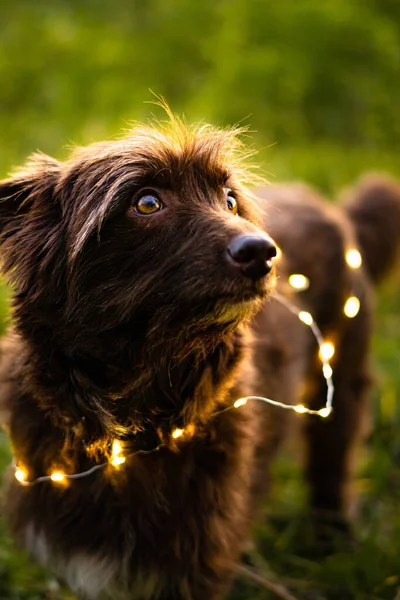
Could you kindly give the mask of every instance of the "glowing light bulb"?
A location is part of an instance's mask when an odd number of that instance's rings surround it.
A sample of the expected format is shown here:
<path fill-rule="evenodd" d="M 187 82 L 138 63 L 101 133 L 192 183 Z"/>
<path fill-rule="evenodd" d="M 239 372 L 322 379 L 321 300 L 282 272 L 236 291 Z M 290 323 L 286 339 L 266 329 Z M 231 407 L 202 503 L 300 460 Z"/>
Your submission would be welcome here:
<path fill-rule="evenodd" d="M 117 466 L 122 464 L 125 463 L 126 459 L 125 457 L 116 455 L 111 459 L 111 463 L 113 466 Z"/>
<path fill-rule="evenodd" d="M 172 436 L 175 440 L 176 439 L 180 437 L 184 434 L 184 430 L 182 429 L 176 429 L 172 432 Z"/>
<path fill-rule="evenodd" d="M 320 352 L 320 358 L 323 360 L 328 360 L 332 358 L 334 354 L 335 350 L 335 349 L 334 345 L 330 342 L 326 342 L 321 345 Z"/>
<path fill-rule="evenodd" d="M 311 314 L 309 312 L 305 311 L 301 311 L 298 315 L 299 320 L 300 320 L 307 325 L 311 326 L 313 323 L 313 318 Z"/>
<path fill-rule="evenodd" d="M 358 298 L 354 296 L 350 296 L 347 300 L 344 307 L 344 314 L 349 318 L 354 318 L 358 313 L 360 309 L 360 302 Z"/>
<path fill-rule="evenodd" d="M 305 276 L 301 274 L 293 274 L 289 276 L 288 281 L 291 286 L 295 289 L 300 291 L 308 289 L 310 283 L 309 279 Z"/>
<path fill-rule="evenodd" d="M 308 409 L 303 405 L 296 405 L 292 408 L 294 408 L 294 411 L 300 414 L 302 414 L 308 412 Z"/>
<path fill-rule="evenodd" d="M 122 447 L 118 440 L 114 440 L 112 446 L 112 453 L 115 457 L 116 456 L 122 453 Z"/>
<path fill-rule="evenodd" d="M 65 479 L 65 475 L 61 472 L 53 472 L 50 477 L 53 482 L 63 482 Z"/>
<path fill-rule="evenodd" d="M 318 411 L 318 415 L 322 417 L 322 418 L 326 418 L 327 417 L 331 414 L 332 410 L 332 409 L 328 407 L 324 407 Z"/>
<path fill-rule="evenodd" d="M 123 449 L 119 441 L 118 440 L 114 440 L 112 446 L 112 456 L 110 462 L 113 466 L 117 466 L 122 464 L 126 462 L 126 458 L 121 455 Z"/>
<path fill-rule="evenodd" d="M 239 408 L 241 406 L 245 405 L 247 402 L 247 398 L 241 398 L 237 400 L 236 400 L 233 405 L 235 408 Z"/>
<path fill-rule="evenodd" d="M 26 482 L 27 478 L 27 474 L 24 470 L 20 468 L 16 468 L 15 473 L 15 478 L 21 483 L 22 483 Z"/>
<path fill-rule="evenodd" d="M 360 253 L 358 250 L 353 248 L 353 249 L 348 250 L 345 257 L 347 263 L 351 268 L 356 269 L 360 268 L 360 267 L 362 263 L 362 258 Z"/>
<path fill-rule="evenodd" d="M 332 367 L 329 364 L 325 363 L 322 368 L 325 379 L 328 379 L 332 377 L 333 373 Z"/>

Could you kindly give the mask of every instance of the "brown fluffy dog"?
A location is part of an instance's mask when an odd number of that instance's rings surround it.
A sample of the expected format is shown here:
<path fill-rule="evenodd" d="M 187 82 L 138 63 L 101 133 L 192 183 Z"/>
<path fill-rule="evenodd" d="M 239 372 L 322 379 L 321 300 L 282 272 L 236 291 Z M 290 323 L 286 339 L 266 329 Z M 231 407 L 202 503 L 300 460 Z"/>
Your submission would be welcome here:
<path fill-rule="evenodd" d="M 308 329 L 274 300 L 262 305 L 272 282 L 268 275 L 275 249 L 271 239 L 261 231 L 254 200 L 244 186 L 246 174 L 240 159 L 242 151 L 235 132 L 204 128 L 188 129 L 174 118 L 168 127 L 136 129 L 122 141 L 96 145 L 76 152 L 64 164 L 43 156 L 35 156 L 24 171 L 0 184 L 0 243 L 3 268 L 14 288 L 14 333 L 3 343 L 1 407 L 17 461 L 30 481 L 59 469 L 71 475 L 108 460 L 116 438 L 126 455 L 163 446 L 156 452 L 131 455 L 121 467 L 109 466 L 82 479 L 59 483 L 45 482 L 24 488 L 12 478 L 8 486 L 7 514 L 17 540 L 37 559 L 65 580 L 80 598 L 110 600 L 215 600 L 225 594 L 248 536 L 256 496 L 267 486 L 268 464 L 279 441 L 287 413 L 250 402 L 244 407 L 219 413 L 239 397 L 255 392 L 291 403 L 300 401 L 319 408 L 325 403 L 325 389 L 315 345 Z M 307 469 L 313 507 L 339 512 L 343 509 L 349 452 L 359 426 L 363 392 L 368 379 L 367 358 L 370 328 L 369 273 L 377 278 L 393 261 L 400 220 L 399 191 L 379 182 L 372 192 L 360 189 L 344 211 L 328 207 L 305 188 L 269 188 L 260 193 L 266 212 L 264 225 L 283 249 L 279 285 L 283 285 L 288 272 L 302 272 L 311 280 L 311 288 L 296 298 L 336 342 L 335 385 L 335 412 L 329 420 L 303 416 L 307 443 Z M 367 270 L 350 271 L 343 258 L 347 247 L 355 245 L 358 234 Z M 343 318 L 343 303 L 353 288 L 361 299 L 361 311 L 354 320 Z M 255 361 L 244 324 L 257 313 Z M 387 197 L 386 214 L 381 214 L 375 200 Z M 180 439 L 171 435 L 176 428 L 185 430 Z M 375 235 L 377 215 L 382 219 Z"/>

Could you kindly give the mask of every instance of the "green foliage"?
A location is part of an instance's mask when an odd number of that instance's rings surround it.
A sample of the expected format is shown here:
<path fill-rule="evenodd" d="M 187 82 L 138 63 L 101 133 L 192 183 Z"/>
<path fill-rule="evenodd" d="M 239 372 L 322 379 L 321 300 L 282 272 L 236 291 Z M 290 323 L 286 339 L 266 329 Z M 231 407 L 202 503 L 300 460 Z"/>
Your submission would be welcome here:
<path fill-rule="evenodd" d="M 398 158 L 400 126 L 400 3 L 396 0 L 279 0 L 117 0 L 16 0 L 0 3 L 0 175 L 4 175 L 35 149 L 63 158 L 67 144 L 86 143 L 119 134 L 131 122 L 161 111 L 145 101 L 154 101 L 149 89 L 166 97 L 174 111 L 184 111 L 189 120 L 209 120 L 219 125 L 241 122 L 251 127 L 263 170 L 271 181 L 303 179 L 332 195 L 366 170 L 387 170 L 400 177 Z M 379 295 L 373 349 L 377 386 L 372 398 L 372 428 L 356 481 L 359 500 L 353 545 L 340 542 L 329 557 L 315 556 L 315 545 L 305 510 L 305 492 L 297 465 L 291 456 L 283 456 L 276 466 L 274 494 L 266 506 L 266 520 L 257 530 L 257 548 L 251 557 L 261 572 L 285 585 L 297 598 L 307 600 L 379 600 L 400 598 L 400 562 L 398 555 L 400 540 L 400 367 L 400 292 L 397 279 Z M 5 600 L 66 600 L 72 598 L 15 549 L 6 531 L 8 525 L 0 519 L 0 599 Z M 276 598 L 272 593 L 241 577 L 231 596 L 232 600 Z M 0 434 L 0 472 L 4 472 L 11 456 L 6 438 Z M 0 289 L 0 333 L 5 329 L 8 291 L 3 285 Z"/>
<path fill-rule="evenodd" d="M 261 144 L 276 143 L 280 146 L 327 141 L 344 146 L 353 144 L 374 150 L 398 146 L 400 129 L 400 76 L 400 4 L 393 0 L 329 0 L 322 2 L 315 0 L 269 2 L 265 0 L 121 0 L 114 2 L 103 0 L 61 0 L 45 1 L 16 0 L 0 5 L 0 131 L 0 171 L 5 171 L 35 149 L 58 154 L 65 144 L 87 142 L 117 133 L 133 119 L 147 117 L 152 107 L 143 102 L 152 99 L 149 88 L 166 97 L 175 111 L 184 109 L 190 119 L 210 119 L 218 123 L 233 123 L 245 119 L 258 133 Z"/>

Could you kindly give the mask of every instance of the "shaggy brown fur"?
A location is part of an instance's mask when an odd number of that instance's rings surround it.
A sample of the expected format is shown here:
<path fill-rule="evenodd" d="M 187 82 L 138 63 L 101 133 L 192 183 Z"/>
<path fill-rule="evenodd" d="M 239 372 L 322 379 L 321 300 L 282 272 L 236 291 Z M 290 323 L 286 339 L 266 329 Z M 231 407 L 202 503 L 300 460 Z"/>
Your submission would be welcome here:
<path fill-rule="evenodd" d="M 267 467 L 281 436 L 285 413 L 254 404 L 214 415 L 241 395 L 257 393 L 296 403 L 300 395 L 311 406 L 322 406 L 325 392 L 314 345 L 307 329 L 275 302 L 266 303 L 257 317 L 255 359 L 253 364 L 246 322 L 259 311 L 273 280 L 267 276 L 274 247 L 260 229 L 254 201 L 244 185 L 246 174 L 240 159 L 243 154 L 236 133 L 205 128 L 189 129 L 174 118 L 168 127 L 138 129 L 125 139 L 76 151 L 65 164 L 36 155 L 25 171 L 0 184 L 0 243 L 3 268 L 14 288 L 14 332 L 3 346 L 0 403 L 18 463 L 34 478 L 61 468 L 67 472 L 79 472 L 109 457 L 112 439 L 119 439 L 126 453 L 163 446 L 158 452 L 131 457 L 120 469 L 109 468 L 63 486 L 45 483 L 23 488 L 12 479 L 8 488 L 7 514 L 17 540 L 39 560 L 66 581 L 80 598 L 108 600 L 215 600 L 224 596 L 248 535 L 256 496 L 267 486 Z M 289 271 L 303 272 L 311 279 L 311 289 L 295 301 L 305 305 L 337 343 L 335 414 L 329 421 L 303 417 L 308 442 L 307 469 L 314 507 L 341 511 L 350 449 L 358 425 L 366 380 L 370 309 L 367 272 L 349 272 L 343 257 L 346 246 L 354 243 L 355 230 L 344 212 L 329 209 L 305 188 L 270 188 L 260 194 L 265 200 L 266 224 L 284 251 L 279 286 Z M 354 287 L 362 299 L 362 312 L 349 322 L 342 317 L 343 300 Z M 137 215 L 138 201 L 146 194 L 158 198 L 164 209 L 149 216 Z M 259 240 L 250 257 L 237 246 L 243 235 Z M 185 436 L 175 441 L 170 434 L 175 427 L 189 427 Z M 232 199 L 237 201 L 238 212 L 235 216 Z"/>
<path fill-rule="evenodd" d="M 346 508 L 354 447 L 366 423 L 365 406 L 365 392 L 369 386 L 369 346 L 371 330 L 372 295 L 371 282 L 379 282 L 393 266 L 400 247 L 400 186 L 385 176 L 368 176 L 345 194 L 341 205 L 329 205 L 312 190 L 303 185 L 271 186 L 260 191 L 259 195 L 264 201 L 266 227 L 283 251 L 283 258 L 278 268 L 278 285 L 286 295 L 291 295 L 296 305 L 312 313 L 326 339 L 334 343 L 336 349 L 333 361 L 335 390 L 333 414 L 327 421 L 310 417 L 302 418 L 305 446 L 305 473 L 310 486 L 310 504 L 324 518 L 342 514 Z M 286 403 L 291 403 L 295 397 L 308 407 L 319 408 L 325 403 L 326 389 L 314 340 L 299 322 L 273 300 L 264 306 L 256 318 L 257 350 L 254 357 L 258 370 L 267 378 L 262 392 Z M 286 283 L 288 273 L 302 273 L 308 277 L 311 284 L 308 290 L 295 294 Z M 363 267 L 358 270 L 350 269 L 345 260 L 346 250 L 359 247 L 363 257 Z M 361 301 L 361 310 L 355 319 L 348 319 L 343 312 L 346 299 L 355 294 Z"/>
<path fill-rule="evenodd" d="M 361 180 L 355 188 L 344 192 L 342 200 L 346 213 L 355 224 L 357 237 L 368 273 L 374 282 L 380 282 L 394 266 L 398 258 L 400 243 L 399 239 L 400 227 L 400 184 L 387 176 L 379 175 L 368 175 Z"/>

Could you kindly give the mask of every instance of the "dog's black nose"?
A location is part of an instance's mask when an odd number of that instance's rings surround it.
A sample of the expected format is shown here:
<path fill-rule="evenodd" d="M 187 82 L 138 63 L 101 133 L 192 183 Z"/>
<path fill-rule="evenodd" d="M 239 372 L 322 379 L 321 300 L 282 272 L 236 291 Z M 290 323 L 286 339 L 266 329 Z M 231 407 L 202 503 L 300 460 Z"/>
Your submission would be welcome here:
<path fill-rule="evenodd" d="M 277 253 L 276 247 L 273 240 L 266 236 L 247 234 L 241 234 L 233 239 L 226 248 L 231 261 L 234 265 L 240 269 L 243 274 L 253 279 L 258 279 L 268 274 L 272 267 L 271 259 L 275 257 Z"/>

